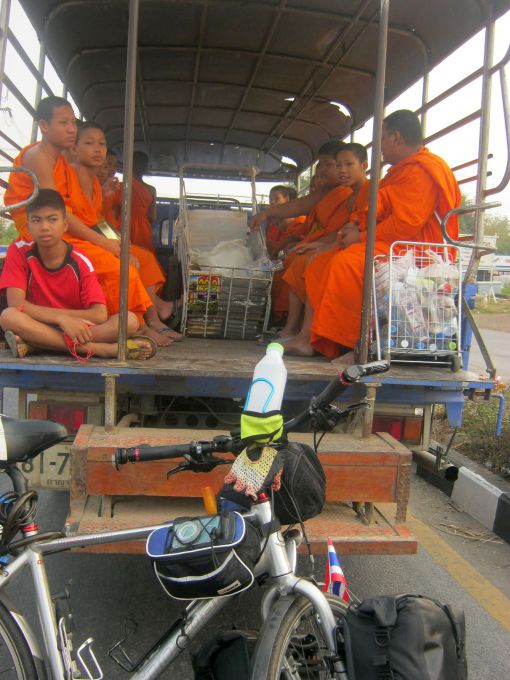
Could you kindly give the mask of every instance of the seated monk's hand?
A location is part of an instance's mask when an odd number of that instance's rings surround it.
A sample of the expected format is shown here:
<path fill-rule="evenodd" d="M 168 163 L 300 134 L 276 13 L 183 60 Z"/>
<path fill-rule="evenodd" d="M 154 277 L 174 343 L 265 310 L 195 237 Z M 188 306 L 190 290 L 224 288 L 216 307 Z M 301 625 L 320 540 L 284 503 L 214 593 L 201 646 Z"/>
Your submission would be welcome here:
<path fill-rule="evenodd" d="M 91 328 L 94 324 L 87 320 L 70 316 L 63 315 L 58 318 L 58 324 L 62 331 L 68 335 L 72 340 L 80 344 L 84 344 L 93 340 Z"/>
<path fill-rule="evenodd" d="M 120 187 L 120 183 L 117 177 L 110 177 L 103 183 L 102 188 L 103 196 L 105 197 L 109 196 L 117 191 Z"/>
<path fill-rule="evenodd" d="M 291 250 L 299 254 L 313 254 L 319 252 L 321 248 L 320 242 L 317 241 L 309 243 L 299 243 Z"/>
<path fill-rule="evenodd" d="M 130 264 L 134 267 L 139 270 L 140 268 L 140 262 L 137 257 L 131 254 L 130 255 Z"/>
<path fill-rule="evenodd" d="M 121 248 L 120 244 L 120 240 L 113 239 L 109 239 L 105 238 L 102 247 L 109 252 L 115 256 L 115 257 L 120 258 Z"/>
<path fill-rule="evenodd" d="M 356 219 L 355 221 L 344 224 L 342 228 L 338 231 L 337 236 L 337 243 L 340 249 L 344 249 L 351 245 L 355 243 L 361 242 L 361 233 L 359 229 L 359 223 Z"/>
<path fill-rule="evenodd" d="M 255 232 L 259 230 L 261 225 L 268 219 L 268 217 L 265 211 L 263 211 L 251 217 L 249 225 L 251 232 Z"/>

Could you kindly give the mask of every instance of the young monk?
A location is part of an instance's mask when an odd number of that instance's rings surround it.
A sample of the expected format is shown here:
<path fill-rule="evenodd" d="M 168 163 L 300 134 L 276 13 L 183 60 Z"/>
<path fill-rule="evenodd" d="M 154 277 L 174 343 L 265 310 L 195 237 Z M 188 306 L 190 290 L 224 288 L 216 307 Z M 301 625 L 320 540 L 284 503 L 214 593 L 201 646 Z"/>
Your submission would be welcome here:
<path fill-rule="evenodd" d="M 283 338 L 291 338 L 284 342 L 287 353 L 308 356 L 313 355 L 314 351 L 310 344 L 310 332 L 313 316 L 313 308 L 320 300 L 329 263 L 339 250 L 338 243 L 321 243 L 317 241 L 310 244 L 319 246 L 311 250 L 306 250 L 295 259 L 284 275 L 284 281 L 289 285 L 289 312 L 286 324 L 280 332 Z M 343 185 L 350 188 L 352 192 L 341 205 L 337 217 L 340 236 L 343 225 L 353 220 L 368 207 L 368 195 L 369 183 L 366 177 L 368 160 L 366 148 L 362 144 L 348 143 L 336 156 L 339 177 Z"/>
<path fill-rule="evenodd" d="M 142 177 L 148 173 L 149 157 L 143 152 L 139 151 L 135 151 L 133 155 L 132 211 L 131 228 L 131 240 L 133 244 L 146 248 L 155 254 L 155 250 L 152 237 L 152 224 L 156 218 L 156 189 L 145 182 Z"/>
<path fill-rule="evenodd" d="M 310 244 L 317 241 L 321 243 L 334 243 L 338 226 L 336 214 L 344 200 L 351 194 L 351 189 L 341 185 L 337 169 L 336 155 L 343 147 L 345 143 L 333 140 L 325 144 L 319 149 L 316 173 L 320 184 L 318 189 L 306 196 L 299 198 L 284 205 L 272 206 L 258 214 L 252 220 L 252 228 L 258 228 L 265 219 L 273 217 L 278 218 L 286 218 L 307 213 L 307 235 L 289 255 L 284 261 L 284 271 L 288 268 L 297 255 L 296 248 L 305 244 Z M 277 315 L 288 311 L 289 299 L 288 287 L 283 278 L 284 272 L 277 272 L 274 277 L 272 296 L 273 310 Z"/>
<path fill-rule="evenodd" d="M 79 181 L 79 186 L 73 187 L 73 195 L 79 198 L 78 205 L 73 212 L 87 225 L 95 229 L 102 220 L 102 190 L 96 173 L 104 164 L 106 157 L 106 140 L 102 128 L 94 122 L 87 122 L 78 126 L 76 142 L 76 162 L 73 166 Z M 167 327 L 160 319 L 158 314 L 167 319 L 173 313 L 173 303 L 164 301 L 155 293 L 165 281 L 164 275 L 154 255 L 146 249 L 132 245 L 131 254 L 139 270 L 139 275 L 153 304 L 146 310 L 144 317 L 146 324 L 142 331 L 154 339 L 159 346 L 169 345 L 173 341 L 182 339 L 182 335 Z"/>
<path fill-rule="evenodd" d="M 33 171 L 39 182 L 40 188 L 50 188 L 58 191 L 63 198 L 67 208 L 68 231 L 64 235 L 64 239 L 86 254 L 91 260 L 105 295 L 109 314 L 117 313 L 119 309 L 120 243 L 109 239 L 89 228 L 76 214 L 80 209 L 81 191 L 73 197 L 73 189 L 79 184 L 75 171 L 64 158 L 63 152 L 71 150 L 75 143 L 77 127 L 73 109 L 65 99 L 58 97 L 49 97 L 41 100 L 37 110 L 37 118 L 42 137 L 41 141 L 24 148 L 13 162 L 16 167 L 25 167 Z M 143 322 L 143 315 L 153 304 L 135 268 L 129 267 L 128 309 L 137 315 L 138 320 Z M 33 189 L 32 179 L 24 173 L 10 173 L 9 185 L 4 198 L 6 206 L 18 203 L 29 197 Z M 30 240 L 30 236 L 26 228 L 26 214 L 24 208 L 12 211 L 14 220 L 21 238 Z"/>
<path fill-rule="evenodd" d="M 294 245 L 306 236 L 306 216 L 300 216 L 300 217 L 284 219 L 273 219 L 268 226 L 266 233 L 266 245 L 269 256 L 273 259 L 277 257 L 280 251 L 286 252 Z M 297 193 L 295 189 L 291 187 L 283 185 L 277 185 L 271 188 L 269 195 L 269 206 L 282 205 L 297 198 Z"/>
<path fill-rule="evenodd" d="M 35 351 L 50 350 L 62 352 L 70 351 L 74 356 L 116 358 L 118 350 L 118 315 L 108 317 L 104 295 L 89 259 L 61 238 L 67 229 L 65 204 L 60 194 L 53 189 L 42 189 L 33 203 L 27 207 L 27 229 L 33 241 L 16 241 L 9 247 L 0 281 L 0 288 L 7 291 L 8 308 L 3 311 L 0 320 L 8 344 L 15 357 L 21 358 Z M 156 353 L 155 343 L 147 337 L 133 335 L 139 329 L 135 314 L 128 313 L 128 324 L 127 359 L 148 359 Z"/>
<path fill-rule="evenodd" d="M 392 243 L 398 240 L 437 243 L 443 243 L 439 220 L 450 210 L 460 205 L 461 197 L 456 179 L 445 161 L 424 147 L 419 119 L 412 111 L 400 110 L 389 115 L 383 122 L 381 146 L 384 161 L 392 166 L 380 184 L 378 195 L 375 255 L 388 253 Z M 366 213 L 360 213 L 359 224 L 350 223 L 343 228 L 339 243 L 341 250 L 331 260 L 320 299 L 314 310 L 311 332 L 311 346 L 332 359 L 342 354 L 341 363 L 352 363 L 355 359 L 352 350 L 359 338 L 366 235 Z M 448 222 L 449 233 L 456 239 L 458 232 L 458 220 L 453 218 Z"/>

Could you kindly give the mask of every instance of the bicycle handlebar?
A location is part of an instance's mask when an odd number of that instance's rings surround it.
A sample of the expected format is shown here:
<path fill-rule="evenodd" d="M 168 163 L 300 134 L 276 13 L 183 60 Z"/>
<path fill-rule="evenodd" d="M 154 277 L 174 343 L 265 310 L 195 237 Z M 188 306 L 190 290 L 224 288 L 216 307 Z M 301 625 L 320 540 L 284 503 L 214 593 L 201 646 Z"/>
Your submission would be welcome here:
<path fill-rule="evenodd" d="M 115 454 L 114 461 L 117 466 L 130 462 L 139 462 L 159 460 L 170 460 L 176 458 L 184 458 L 188 462 L 180 469 L 189 469 L 196 472 L 210 471 L 215 465 L 230 462 L 212 455 L 214 453 L 240 453 L 244 447 L 239 437 L 240 431 L 233 431 L 231 437 L 223 435 L 216 437 L 211 441 L 195 441 L 185 444 L 152 447 L 148 446 L 140 446 L 128 448 L 118 448 Z M 347 366 L 326 387 L 320 394 L 312 399 L 308 408 L 283 425 L 285 432 L 289 432 L 318 412 L 333 401 L 352 384 L 363 377 L 373 375 L 387 371 L 389 367 L 389 361 L 378 361 L 367 364 Z"/>

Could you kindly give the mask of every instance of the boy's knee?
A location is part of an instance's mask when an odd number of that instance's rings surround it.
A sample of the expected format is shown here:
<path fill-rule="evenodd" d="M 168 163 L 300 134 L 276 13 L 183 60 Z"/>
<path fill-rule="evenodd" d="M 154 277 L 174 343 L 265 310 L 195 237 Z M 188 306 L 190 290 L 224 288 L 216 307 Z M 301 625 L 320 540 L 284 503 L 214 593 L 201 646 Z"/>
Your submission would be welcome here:
<path fill-rule="evenodd" d="M 1 312 L 0 317 L 0 325 L 3 330 L 10 330 L 12 325 L 16 318 L 20 313 L 15 307 L 8 307 Z"/>
<path fill-rule="evenodd" d="M 128 312 L 127 319 L 127 331 L 128 335 L 131 334 L 131 335 L 137 332 L 140 326 L 139 322 L 136 316 L 136 315 L 131 312 Z"/>

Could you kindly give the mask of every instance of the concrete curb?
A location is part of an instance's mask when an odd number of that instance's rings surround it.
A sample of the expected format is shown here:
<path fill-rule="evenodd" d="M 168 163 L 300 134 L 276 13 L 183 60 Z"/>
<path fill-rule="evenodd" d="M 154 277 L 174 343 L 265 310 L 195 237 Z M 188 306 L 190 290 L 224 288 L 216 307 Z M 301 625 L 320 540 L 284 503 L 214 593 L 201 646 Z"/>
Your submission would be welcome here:
<path fill-rule="evenodd" d="M 447 459 L 459 468 L 458 478 L 448 489 L 443 486 L 443 490 L 450 495 L 455 505 L 475 519 L 488 529 L 510 544 L 510 483 L 456 451 L 450 451 Z M 429 474 L 426 479 L 432 481 Z"/>

